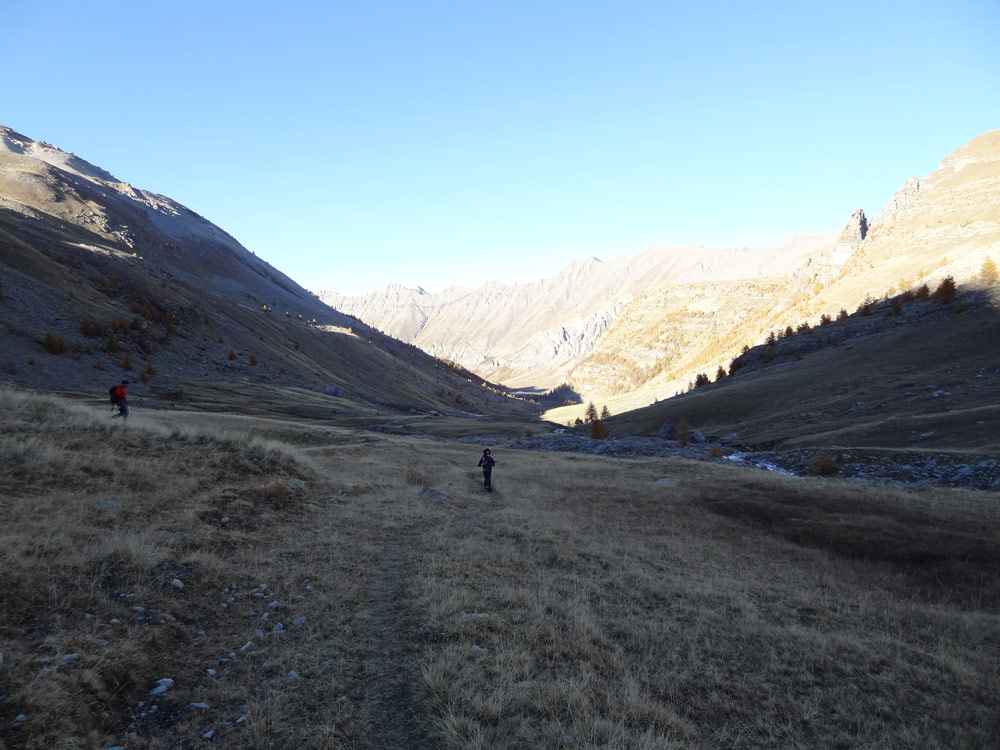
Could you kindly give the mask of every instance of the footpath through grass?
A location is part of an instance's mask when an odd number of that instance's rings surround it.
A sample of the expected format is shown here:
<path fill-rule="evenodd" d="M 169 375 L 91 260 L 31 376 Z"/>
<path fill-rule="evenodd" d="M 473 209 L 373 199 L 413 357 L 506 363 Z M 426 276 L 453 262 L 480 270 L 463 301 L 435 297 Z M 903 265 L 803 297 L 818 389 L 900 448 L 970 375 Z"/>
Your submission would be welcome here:
<path fill-rule="evenodd" d="M 831 481 L 786 478 L 698 462 L 610 459 L 529 452 L 497 453 L 493 495 L 481 492 L 477 446 L 292 425 L 284 443 L 279 424 L 215 415 L 206 419 L 161 412 L 112 427 L 106 414 L 63 401 L 0 391 L 0 502 L 5 521 L 0 533 L 0 748 L 189 747 L 209 739 L 222 747 L 329 748 L 997 747 L 1000 736 L 1000 507 L 996 494 L 889 490 Z M 163 677 L 174 682 L 150 696 Z M 426 483 L 448 497 L 421 492 Z"/>

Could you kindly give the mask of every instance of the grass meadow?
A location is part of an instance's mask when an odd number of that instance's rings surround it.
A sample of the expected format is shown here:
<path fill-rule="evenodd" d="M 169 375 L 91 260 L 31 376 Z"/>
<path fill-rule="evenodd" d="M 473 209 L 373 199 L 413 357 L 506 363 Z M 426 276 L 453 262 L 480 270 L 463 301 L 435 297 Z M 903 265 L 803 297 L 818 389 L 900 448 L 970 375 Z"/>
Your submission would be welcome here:
<path fill-rule="evenodd" d="M 881 488 L 832 480 L 783 477 L 735 467 L 668 459 L 623 460 L 566 454 L 495 450 L 494 493 L 484 495 L 476 466 L 482 446 L 261 418 L 134 409 L 127 425 L 82 402 L 0 389 L 0 748 L 188 748 L 210 743 L 228 748 L 996 748 L 1000 740 L 1000 504 L 996 493 Z M 174 683 L 149 695 L 164 677 Z"/>

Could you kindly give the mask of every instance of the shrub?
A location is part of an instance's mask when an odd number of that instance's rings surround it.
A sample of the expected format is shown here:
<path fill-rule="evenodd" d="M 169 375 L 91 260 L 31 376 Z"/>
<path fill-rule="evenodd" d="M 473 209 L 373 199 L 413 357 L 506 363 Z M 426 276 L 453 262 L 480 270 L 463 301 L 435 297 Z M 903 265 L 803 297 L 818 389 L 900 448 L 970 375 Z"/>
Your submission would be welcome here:
<path fill-rule="evenodd" d="M 843 308 L 838 312 L 837 319 L 838 321 L 842 320 L 846 320 L 849 316 L 845 308 Z"/>
<path fill-rule="evenodd" d="M 144 383 L 148 382 L 149 378 L 149 376 L 146 372 L 142 372 L 140 376 L 140 380 Z"/>
<path fill-rule="evenodd" d="M 812 328 L 808 322 L 802 322 L 796 329 L 797 333 L 802 334 L 812 334 Z"/>
<path fill-rule="evenodd" d="M 864 316 L 870 316 L 874 310 L 876 302 L 870 295 L 866 294 L 865 298 L 859 306 L 857 312 Z"/>
<path fill-rule="evenodd" d="M 143 328 L 143 323 L 142 319 L 138 317 L 134 317 L 130 323 L 130 330 L 141 331 Z"/>
<path fill-rule="evenodd" d="M 589 402 L 586 412 L 585 419 L 586 422 L 592 422 L 598 420 L 598 414 L 595 406 L 593 402 Z"/>
<path fill-rule="evenodd" d="M 825 476 L 835 475 L 841 471 L 842 466 L 835 458 L 824 452 L 817 451 L 813 456 L 810 465 L 810 473 L 814 475 Z"/>
<path fill-rule="evenodd" d="M 675 439 L 678 445 L 682 447 L 688 445 L 690 442 L 693 430 L 691 425 L 687 418 L 682 416 L 680 417 L 675 425 Z"/>
<path fill-rule="evenodd" d="M 912 289 L 908 289 L 903 292 L 901 298 L 903 303 L 911 302 L 917 297 Z"/>
<path fill-rule="evenodd" d="M 767 346 L 764 351 L 762 357 L 763 361 L 768 363 L 774 360 L 774 350 L 773 346 Z"/>
<path fill-rule="evenodd" d="M 232 361 L 237 359 L 237 355 L 234 350 L 231 349 L 228 354 L 228 358 L 231 362 Z"/>
<path fill-rule="evenodd" d="M 991 257 L 987 257 L 983 262 L 980 271 L 980 280 L 987 286 L 992 286 L 997 282 L 998 276 L 997 266 Z"/>
<path fill-rule="evenodd" d="M 581 418 L 577 417 L 574 421 L 574 426 L 579 426 L 583 424 L 583 420 Z"/>
<path fill-rule="evenodd" d="M 50 354 L 57 355 L 63 354 L 66 350 L 66 345 L 62 338 L 57 336 L 51 332 L 46 332 L 44 342 L 44 347 Z"/>
<path fill-rule="evenodd" d="M 148 375 L 152 376 L 156 375 L 156 370 L 151 362 L 147 362 L 145 371 Z"/>
<path fill-rule="evenodd" d="M 738 358 L 734 358 L 730 363 L 729 372 L 729 376 L 731 377 L 735 376 L 737 372 L 743 365 Z"/>
<path fill-rule="evenodd" d="M 430 486 L 433 482 L 430 477 L 419 470 L 414 468 L 408 468 L 405 475 L 405 480 L 407 484 L 411 485 L 426 486 Z"/>
<path fill-rule="evenodd" d="M 929 299 L 930 295 L 930 290 L 927 284 L 925 283 L 920 285 L 917 289 L 915 293 L 916 298 L 921 300 L 925 300 Z"/>
<path fill-rule="evenodd" d="M 901 315 L 903 310 L 903 301 L 901 297 L 896 297 L 892 299 L 891 307 L 892 313 L 897 316 Z"/>
<path fill-rule="evenodd" d="M 589 436 L 593 439 L 602 440 L 608 438 L 608 433 L 600 419 L 595 419 L 590 422 Z"/>
<path fill-rule="evenodd" d="M 823 326 L 829 325 L 832 321 L 831 315 L 825 313 L 820 316 L 820 325 Z"/>
<path fill-rule="evenodd" d="M 765 341 L 766 346 L 771 347 L 776 343 L 777 339 L 775 334 L 773 330 L 768 332 L 769 333 Z"/>
<path fill-rule="evenodd" d="M 109 336 L 105 348 L 108 353 L 117 353 L 120 349 L 116 339 L 112 336 Z"/>
<path fill-rule="evenodd" d="M 782 333 L 781 337 L 785 339 L 790 338 L 794 335 L 794 331 L 789 324 Z"/>
<path fill-rule="evenodd" d="M 85 337 L 92 338 L 105 337 L 107 333 L 105 326 L 101 323 L 84 320 L 81 324 L 81 332 Z"/>
<path fill-rule="evenodd" d="M 701 373 L 696 376 L 694 383 L 694 387 L 700 387 L 708 384 L 711 382 L 708 375 L 704 373 Z"/>
<path fill-rule="evenodd" d="M 122 369 L 128 371 L 132 370 L 133 364 L 131 358 L 129 354 L 125 354 L 122 359 L 121 364 Z"/>
<path fill-rule="evenodd" d="M 709 458 L 721 458 L 725 455 L 720 445 L 714 442 L 710 447 L 707 454 Z"/>
<path fill-rule="evenodd" d="M 722 380 L 726 377 L 726 371 L 724 367 L 720 365 L 717 370 L 715 381 L 718 382 Z"/>
<path fill-rule="evenodd" d="M 940 304 L 949 304 L 954 301 L 957 293 L 957 289 L 954 278 L 950 275 L 943 279 L 933 293 L 933 299 Z"/>
<path fill-rule="evenodd" d="M 602 408 L 600 416 L 601 420 L 604 420 L 609 418 L 612 416 L 608 408 L 605 404 Z"/>
<path fill-rule="evenodd" d="M 249 356 L 249 361 L 250 365 L 255 366 L 258 364 L 258 359 L 255 354 L 251 353 Z"/>
<path fill-rule="evenodd" d="M 99 361 L 95 362 L 94 367 L 96 370 L 103 371 L 105 368 L 102 362 Z"/>

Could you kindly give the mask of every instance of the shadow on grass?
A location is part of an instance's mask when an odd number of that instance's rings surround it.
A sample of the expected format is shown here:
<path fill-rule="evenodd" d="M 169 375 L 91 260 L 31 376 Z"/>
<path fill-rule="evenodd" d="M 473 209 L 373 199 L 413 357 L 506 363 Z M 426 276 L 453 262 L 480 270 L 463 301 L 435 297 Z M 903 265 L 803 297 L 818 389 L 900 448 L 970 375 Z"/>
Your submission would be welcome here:
<path fill-rule="evenodd" d="M 819 550 L 831 556 L 883 568 L 886 573 L 901 575 L 918 596 L 939 599 L 964 607 L 1000 611 L 1000 523 L 996 514 L 979 515 L 971 508 L 963 508 L 961 498 L 931 505 L 928 501 L 903 496 L 886 489 L 862 496 L 841 485 L 824 488 L 822 492 L 805 494 L 801 488 L 750 487 L 740 496 L 721 497 L 702 492 L 694 501 L 711 512 L 801 547 Z"/>

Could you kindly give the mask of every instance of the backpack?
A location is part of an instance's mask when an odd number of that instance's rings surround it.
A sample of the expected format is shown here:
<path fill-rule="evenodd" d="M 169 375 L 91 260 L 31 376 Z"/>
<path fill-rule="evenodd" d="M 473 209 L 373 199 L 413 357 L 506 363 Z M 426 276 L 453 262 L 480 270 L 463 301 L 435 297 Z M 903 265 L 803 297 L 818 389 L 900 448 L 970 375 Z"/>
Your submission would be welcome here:
<path fill-rule="evenodd" d="M 119 391 L 119 386 L 112 386 L 109 390 L 109 394 L 110 400 L 113 405 L 118 405 L 122 400 L 122 398 L 118 391 Z"/>

